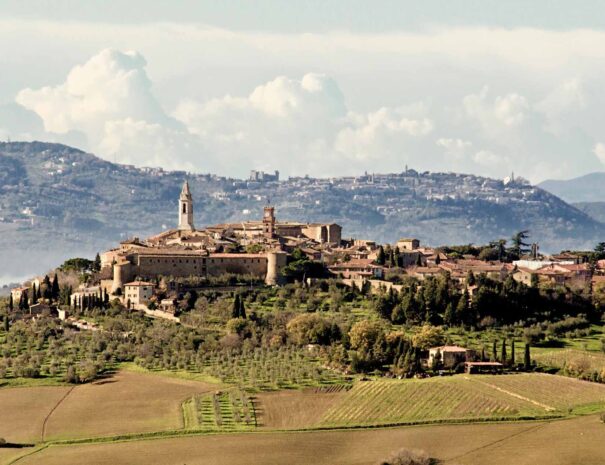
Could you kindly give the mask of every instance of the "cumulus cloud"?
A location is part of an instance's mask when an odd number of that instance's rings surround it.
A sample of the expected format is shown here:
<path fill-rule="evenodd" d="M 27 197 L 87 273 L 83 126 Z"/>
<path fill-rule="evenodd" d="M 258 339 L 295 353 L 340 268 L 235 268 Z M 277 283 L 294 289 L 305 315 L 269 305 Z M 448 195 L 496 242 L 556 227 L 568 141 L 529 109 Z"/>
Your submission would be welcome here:
<path fill-rule="evenodd" d="M 463 100 L 463 105 L 468 117 L 475 120 L 488 130 L 497 131 L 503 127 L 508 128 L 520 125 L 524 122 L 530 109 L 527 98 L 516 93 L 512 93 L 502 96 L 497 96 L 492 100 L 489 94 L 489 87 L 484 86 L 480 93 L 467 95 Z"/>
<path fill-rule="evenodd" d="M 53 87 L 49 86 L 38 89 L 25 88 L 18 93 L 15 100 L 24 108 L 31 110 L 41 119 L 47 133 L 55 135 L 68 135 L 75 132 L 85 136 L 87 148 L 108 158 L 139 165 L 157 164 L 170 168 L 195 168 L 188 158 L 191 151 L 192 141 L 183 125 L 166 114 L 152 93 L 150 80 L 145 70 L 146 62 L 143 56 L 136 52 L 107 49 L 100 52 L 81 65 L 75 66 L 68 74 L 64 83 Z"/>
<path fill-rule="evenodd" d="M 206 84 L 194 85 L 203 72 L 189 74 L 189 86 L 171 88 L 173 102 L 164 109 L 156 80 L 149 77 L 146 58 L 140 53 L 105 49 L 71 69 L 58 85 L 27 88 L 17 92 L 13 106 L 0 108 L 0 137 L 36 138 L 71 143 L 117 162 L 244 176 L 249 169 L 278 169 L 285 174 L 340 175 L 371 171 L 401 171 L 406 164 L 417 169 L 469 172 L 500 177 L 513 170 L 535 181 L 577 173 L 580 165 L 583 170 L 602 169 L 604 151 L 599 147 L 601 131 L 599 115 L 605 103 L 599 80 L 589 76 L 566 77 L 543 85 L 538 96 L 522 80 L 496 85 L 486 77 L 485 82 L 438 88 L 441 94 L 429 96 L 415 90 L 393 92 L 374 84 L 363 90 L 323 73 L 292 74 L 260 80 L 244 90 L 217 93 L 208 89 Z M 255 44 L 280 51 L 278 43 L 257 36 Z M 376 38 L 370 49 L 389 44 Z M 202 33 L 194 28 L 188 31 L 193 40 Z M 361 43 L 354 42 L 358 53 L 366 52 Z M 224 37 L 214 30 L 213 41 Z M 308 45 L 308 36 L 298 46 Z M 238 79 L 234 71 L 230 84 Z M 342 47 L 338 40 L 332 45 Z"/>
<path fill-rule="evenodd" d="M 472 142 L 463 140 L 458 138 L 440 138 L 436 140 L 436 144 L 438 147 L 442 147 L 445 151 L 446 156 L 453 158 L 455 160 L 460 160 L 466 157 L 468 150 L 473 146 Z"/>
<path fill-rule="evenodd" d="M 307 173 L 320 174 L 358 171 L 368 167 L 368 160 L 382 160 L 388 167 L 402 166 L 401 149 L 410 140 L 427 136 L 434 129 L 429 118 L 413 118 L 414 107 L 383 108 L 366 114 L 350 111 L 346 106 L 344 97 L 337 83 L 329 77 L 321 74 L 309 73 L 300 79 L 280 77 L 256 87 L 247 97 L 226 97 L 205 102 L 186 100 L 178 105 L 172 116 L 184 123 L 191 132 L 201 137 L 215 158 L 237 164 L 240 159 L 249 166 L 276 167 L 285 172 L 293 172 L 293 166 Z"/>
<path fill-rule="evenodd" d="M 594 147 L 593 152 L 600 162 L 604 165 L 605 165 L 605 144 L 598 142 Z"/>

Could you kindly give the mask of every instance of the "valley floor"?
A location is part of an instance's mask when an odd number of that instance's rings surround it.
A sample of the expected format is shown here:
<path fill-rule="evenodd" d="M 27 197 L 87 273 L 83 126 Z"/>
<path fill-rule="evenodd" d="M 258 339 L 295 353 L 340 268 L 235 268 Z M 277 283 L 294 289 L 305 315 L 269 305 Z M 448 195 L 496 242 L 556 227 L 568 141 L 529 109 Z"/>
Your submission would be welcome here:
<path fill-rule="evenodd" d="M 571 419 L 545 422 L 426 426 L 344 431 L 249 433 L 186 437 L 101 444 L 52 446 L 30 455 L 16 462 L 23 465 L 73 465 L 85 463 L 92 465 L 146 465 L 151 464 L 174 465 L 237 465 L 241 464 L 280 465 L 300 465 L 312 463 L 318 465 L 368 465 L 375 464 L 393 451 L 403 447 L 424 450 L 443 464 L 454 465 L 593 465 L 605 463 L 605 449 L 602 445 L 605 427 L 595 415 Z"/>
<path fill-rule="evenodd" d="M 380 380 L 358 381 L 354 384 L 260 393 L 246 393 L 235 387 L 136 371 L 121 370 L 111 377 L 75 387 L 64 386 L 0 387 L 0 436 L 24 448 L 0 448 L 0 464 L 51 465 L 160 464 L 164 465 L 313 464 L 372 465 L 403 447 L 423 450 L 446 465 L 556 465 L 605 464 L 605 425 L 595 413 L 605 409 L 605 385 L 542 374 L 525 374 L 490 376 L 460 376 L 415 380 Z M 438 423 L 413 426 L 384 427 L 389 424 L 412 424 L 424 421 Z M 501 421 L 534 418 L 542 421 Z"/>

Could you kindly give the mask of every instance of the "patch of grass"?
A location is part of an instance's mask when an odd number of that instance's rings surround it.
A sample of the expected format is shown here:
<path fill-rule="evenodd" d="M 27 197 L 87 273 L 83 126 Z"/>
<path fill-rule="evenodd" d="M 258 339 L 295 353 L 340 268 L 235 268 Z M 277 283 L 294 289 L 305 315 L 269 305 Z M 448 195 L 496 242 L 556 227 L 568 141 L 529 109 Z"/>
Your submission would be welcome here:
<path fill-rule="evenodd" d="M 167 377 L 207 383 L 221 385 L 221 380 L 205 372 L 198 372 L 182 370 L 173 370 L 151 369 L 145 368 L 131 362 L 126 362 L 119 365 L 120 369 L 134 372 L 152 374 Z"/>

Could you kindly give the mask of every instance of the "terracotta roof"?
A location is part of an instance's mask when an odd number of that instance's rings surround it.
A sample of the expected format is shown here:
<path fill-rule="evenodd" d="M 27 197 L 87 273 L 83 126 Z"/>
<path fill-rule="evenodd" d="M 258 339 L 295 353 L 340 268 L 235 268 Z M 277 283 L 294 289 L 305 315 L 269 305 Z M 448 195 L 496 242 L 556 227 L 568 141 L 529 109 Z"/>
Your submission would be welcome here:
<path fill-rule="evenodd" d="M 466 352 L 467 350 L 466 348 L 458 346 L 450 346 L 447 345 L 443 346 L 435 347 L 428 349 L 431 350 L 435 350 L 439 349 L 442 352 Z"/>
<path fill-rule="evenodd" d="M 125 286 L 139 286 L 137 287 L 144 286 L 155 286 L 155 284 L 153 283 L 142 281 L 132 281 L 134 282 L 126 283 Z"/>

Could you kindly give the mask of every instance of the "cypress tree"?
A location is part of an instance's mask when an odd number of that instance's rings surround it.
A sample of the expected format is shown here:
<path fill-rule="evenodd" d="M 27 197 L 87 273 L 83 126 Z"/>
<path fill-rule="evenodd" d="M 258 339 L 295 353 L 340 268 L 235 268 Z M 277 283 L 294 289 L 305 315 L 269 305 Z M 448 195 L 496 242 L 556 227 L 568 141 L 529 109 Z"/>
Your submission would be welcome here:
<path fill-rule="evenodd" d="M 486 361 L 486 359 L 485 346 L 482 347 L 481 357 L 481 361 Z"/>
<path fill-rule="evenodd" d="M 455 321 L 460 324 L 464 324 L 469 318 L 468 311 L 469 294 L 466 287 L 458 302 L 456 308 L 455 317 Z"/>
<path fill-rule="evenodd" d="M 238 318 L 240 313 L 240 306 L 241 308 L 240 298 L 239 294 L 236 293 L 234 299 L 232 310 L 232 318 Z"/>
<path fill-rule="evenodd" d="M 4 330 L 7 334 L 9 330 L 10 328 L 10 324 L 9 317 L 10 316 L 6 315 L 4 317 Z"/>
<path fill-rule="evenodd" d="M 516 341 L 512 340 L 511 345 L 511 355 L 510 362 L 513 367 L 515 364 L 515 342 Z"/>
<path fill-rule="evenodd" d="M 384 248 L 381 246 L 379 246 L 379 249 L 377 255 L 376 262 L 380 265 L 384 265 L 385 263 L 385 257 Z"/>
<path fill-rule="evenodd" d="M 447 305 L 444 315 L 444 323 L 449 326 L 453 326 L 454 325 L 456 320 L 453 306 L 451 302 Z"/>
<path fill-rule="evenodd" d="M 492 355 L 493 359 L 492 361 L 496 362 L 497 360 L 497 344 L 495 340 L 493 341 L 492 350 Z"/>
<path fill-rule="evenodd" d="M 37 303 L 38 299 L 38 294 L 37 292 L 35 283 L 33 283 L 31 292 L 32 294 L 31 303 L 32 305 Z"/>
<path fill-rule="evenodd" d="M 94 260 L 92 267 L 93 267 L 93 271 L 97 271 L 96 272 L 100 271 L 101 267 L 101 261 L 99 253 L 97 253 Z"/>
<path fill-rule="evenodd" d="M 49 275 L 45 275 L 43 282 L 44 287 L 44 291 L 43 296 L 47 299 L 51 299 L 52 295 L 52 285 L 50 281 Z M 41 287 L 43 286 L 39 286 L 39 290 L 38 288 L 39 294 L 41 291 Z"/>
<path fill-rule="evenodd" d="M 59 274 L 55 273 L 52 283 L 52 297 L 55 301 L 59 298 L 60 290 L 58 279 L 58 275 Z"/>
<path fill-rule="evenodd" d="M 12 291 L 9 297 L 9 302 L 8 307 L 11 312 L 14 310 L 14 303 L 12 293 Z"/>
<path fill-rule="evenodd" d="M 524 364 L 524 370 L 529 371 L 531 367 L 530 344 L 526 343 L 525 345 Z"/>
<path fill-rule="evenodd" d="M 240 297 L 239 314 L 238 316 L 245 319 L 246 317 L 246 312 L 245 308 L 244 299 Z"/>
<path fill-rule="evenodd" d="M 502 342 L 501 357 L 501 362 L 506 365 L 507 359 L 506 340 L 505 341 L 505 338 Z"/>

